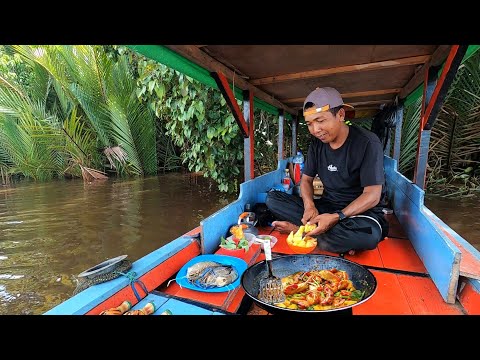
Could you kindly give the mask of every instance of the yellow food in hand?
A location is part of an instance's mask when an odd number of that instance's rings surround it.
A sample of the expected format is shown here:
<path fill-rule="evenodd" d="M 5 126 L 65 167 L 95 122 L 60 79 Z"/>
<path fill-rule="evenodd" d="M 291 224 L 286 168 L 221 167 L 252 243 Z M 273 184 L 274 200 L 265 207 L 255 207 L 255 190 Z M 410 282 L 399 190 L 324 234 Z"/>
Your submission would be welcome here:
<path fill-rule="evenodd" d="M 296 233 L 295 232 L 294 238 L 300 239 L 302 238 L 305 231 L 305 226 L 303 225 L 301 226 L 300 226 Z"/>
<path fill-rule="evenodd" d="M 295 234 L 292 230 L 288 236 L 287 239 L 287 243 L 291 244 L 292 245 L 302 247 L 313 247 L 317 245 L 317 240 L 314 238 L 310 236 L 305 236 L 303 239 L 302 236 L 306 231 L 305 230 L 305 226 L 301 225 L 303 226 L 300 226 L 297 232 Z M 314 224 L 312 226 L 316 227 Z"/>
<path fill-rule="evenodd" d="M 308 223 L 306 224 L 304 229 L 305 233 L 307 233 L 315 229 L 316 228 L 316 224 L 310 224 Z"/>

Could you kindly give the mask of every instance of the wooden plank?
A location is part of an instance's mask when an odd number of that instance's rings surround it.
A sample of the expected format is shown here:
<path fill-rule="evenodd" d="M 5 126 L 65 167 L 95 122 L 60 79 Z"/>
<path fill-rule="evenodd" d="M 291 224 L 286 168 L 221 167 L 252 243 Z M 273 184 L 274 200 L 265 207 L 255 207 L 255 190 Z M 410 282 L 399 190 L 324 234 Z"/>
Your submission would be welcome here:
<path fill-rule="evenodd" d="M 480 315 L 480 281 L 476 280 L 466 279 L 468 278 L 462 278 L 459 288 L 460 288 L 458 296 L 458 299 L 468 315 Z"/>
<path fill-rule="evenodd" d="M 123 300 L 130 300 L 134 305 L 137 301 L 129 284 L 129 280 L 126 276 L 121 276 L 112 280 L 92 286 L 84 290 L 75 296 L 63 302 L 45 313 L 46 315 L 69 314 L 67 315 L 97 314 L 106 308 L 115 307 L 119 305 Z M 160 284 L 164 278 L 161 276 L 153 282 L 142 276 L 158 266 L 161 268 L 161 264 L 165 263 L 165 267 L 164 271 L 156 269 L 162 275 L 167 276 L 171 272 L 172 274 L 179 269 L 184 261 L 198 255 L 199 251 L 198 241 L 192 237 L 184 235 L 165 245 L 133 263 L 130 270 L 136 273 L 139 279 L 145 282 L 149 291 Z"/>
<path fill-rule="evenodd" d="M 313 70 L 273 76 L 263 78 L 253 79 L 249 82 L 253 85 L 262 85 L 295 80 L 301 79 L 316 78 L 344 73 L 349 73 L 363 71 L 392 68 L 401 66 L 416 65 L 425 63 L 430 60 L 430 55 L 420 55 L 422 56 L 417 56 L 398 59 L 394 59 L 376 62 L 351 65 Z"/>
<path fill-rule="evenodd" d="M 440 66 L 447 57 L 449 53 L 451 45 L 440 45 L 435 51 L 432 55 L 430 60 L 422 66 L 420 70 L 417 71 L 412 79 L 407 83 L 399 94 L 399 98 L 402 99 L 408 96 L 412 92 L 423 82 L 425 75 L 425 71 L 427 71 L 430 66 Z"/>
<path fill-rule="evenodd" d="M 394 94 L 399 92 L 402 90 L 399 88 L 395 88 L 393 89 L 385 89 L 369 91 L 352 92 L 348 93 L 341 93 L 342 99 L 355 97 L 370 96 L 382 95 L 389 94 Z M 298 102 L 302 103 L 305 99 L 305 97 L 301 97 L 303 98 L 297 98 L 285 99 L 281 100 L 282 102 L 287 103 L 298 103 Z"/>
<path fill-rule="evenodd" d="M 460 262 L 460 275 L 470 278 L 480 280 L 480 255 L 479 251 L 446 224 L 434 214 L 428 208 L 424 207 L 424 211 L 451 241 L 458 247 L 462 254 Z"/>
<path fill-rule="evenodd" d="M 394 212 L 418 255 L 446 302 L 454 304 L 458 281 L 461 252 L 442 232 L 423 211 L 423 191 L 401 174 L 396 171 L 396 161 L 385 155 L 384 161 L 387 183 L 387 188 L 393 207 Z"/>
<path fill-rule="evenodd" d="M 174 255 L 168 258 L 160 265 L 154 268 L 140 277 L 139 280 L 143 282 L 148 291 L 152 291 L 167 280 L 174 274 L 179 271 L 183 264 L 199 254 L 199 244 L 195 241 Z M 137 304 L 137 299 L 131 286 L 127 286 L 120 291 L 88 312 L 88 314 L 97 314 L 104 309 L 107 309 L 116 306 L 125 300 L 129 301 L 133 304 Z M 135 284 L 136 290 L 140 296 L 145 296 L 144 291 L 138 284 Z"/>
<path fill-rule="evenodd" d="M 153 294 L 149 293 L 146 297 L 136 304 L 137 305 L 132 306 L 132 310 L 139 310 L 143 308 L 146 304 L 150 302 L 154 304 L 155 310 L 155 312 L 151 315 L 158 315 L 165 310 L 166 310 L 164 306 L 163 306 L 168 300 L 168 298 L 166 297 Z"/>
<path fill-rule="evenodd" d="M 430 278 L 420 277 L 398 274 L 397 278 L 404 294 L 414 315 L 464 315 L 461 309 L 458 305 L 452 304 L 447 304 L 444 300 L 433 282 Z"/>
<path fill-rule="evenodd" d="M 349 104 L 355 107 L 356 106 L 368 105 L 383 104 L 388 104 L 393 102 L 393 99 L 386 99 L 384 100 L 373 100 L 369 101 L 353 102 L 349 102 Z"/>
<path fill-rule="evenodd" d="M 388 237 L 378 245 L 381 258 L 385 268 L 422 273 L 428 273 L 422 262 L 416 253 L 414 248 L 410 242 L 403 239 L 397 239 Z"/>
<path fill-rule="evenodd" d="M 229 292 L 221 292 L 217 293 L 205 292 L 197 291 L 185 288 L 181 288 L 177 283 L 172 282 L 166 289 L 161 290 L 167 294 L 175 296 L 179 298 L 191 299 L 206 305 L 211 305 L 222 309 L 226 309 L 229 304 L 229 299 L 233 298 L 237 292 L 239 288 L 238 287 Z"/>
<path fill-rule="evenodd" d="M 172 315 L 225 315 L 221 313 L 222 312 L 206 309 L 189 303 L 183 302 L 177 299 L 169 299 L 166 303 L 161 306 L 153 315 L 161 315 L 162 312 L 169 309 L 172 313 Z"/>
<path fill-rule="evenodd" d="M 234 72 L 230 69 L 217 61 L 198 48 L 192 45 L 165 45 L 167 47 L 183 56 L 211 72 L 222 72 L 230 81 L 234 81 Z M 240 76 L 235 76 L 235 85 L 244 90 L 248 90 L 253 91 L 256 97 L 280 109 L 282 109 L 293 115 L 297 115 L 297 111 L 285 105 L 267 93 L 248 82 Z"/>
<path fill-rule="evenodd" d="M 223 73 L 219 72 L 211 72 L 211 76 L 213 77 L 216 82 L 218 87 L 222 94 L 234 117 L 239 127 L 244 138 L 248 138 L 250 133 L 247 123 L 243 115 L 243 113 L 240 109 L 236 99 L 233 92 L 228 83 L 227 79 Z"/>
<path fill-rule="evenodd" d="M 173 295 L 177 297 L 198 301 L 206 304 L 215 306 L 230 312 L 236 312 L 238 309 L 245 294 L 244 290 L 240 285 L 236 288 L 232 290 L 218 293 L 211 293 L 181 288 L 177 283 L 172 283 L 166 287 L 161 288 L 166 294 Z M 253 243 L 247 252 L 241 252 L 234 255 L 226 249 L 221 248 L 216 251 L 216 254 L 221 255 L 234 256 L 242 259 L 249 265 L 254 264 L 261 251 L 260 245 Z"/>
<path fill-rule="evenodd" d="M 364 303 L 353 307 L 352 310 L 353 315 L 411 315 L 412 311 L 406 298 L 402 290 L 399 282 L 395 274 L 376 270 L 371 270 L 377 281 L 377 289 L 370 299 Z"/>
<path fill-rule="evenodd" d="M 254 170 L 255 166 L 255 160 L 254 162 L 255 154 L 255 143 L 254 130 L 255 126 L 254 115 L 254 101 L 253 92 L 248 90 L 244 91 L 243 108 L 243 115 L 247 123 L 247 126 L 249 130 L 249 136 L 246 138 L 244 138 L 244 182 L 255 178 Z"/>
<path fill-rule="evenodd" d="M 372 266 L 381 268 L 385 266 L 382 260 L 378 245 L 376 249 L 361 251 L 356 251 L 354 255 L 345 254 L 344 258 L 366 266 Z"/>

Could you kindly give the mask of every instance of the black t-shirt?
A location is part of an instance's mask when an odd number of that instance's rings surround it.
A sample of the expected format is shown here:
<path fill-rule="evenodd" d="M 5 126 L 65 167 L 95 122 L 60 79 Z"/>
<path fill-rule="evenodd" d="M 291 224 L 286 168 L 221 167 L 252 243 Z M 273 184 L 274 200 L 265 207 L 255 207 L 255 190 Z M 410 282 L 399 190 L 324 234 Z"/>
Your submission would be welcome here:
<path fill-rule="evenodd" d="M 323 184 L 324 190 L 322 198 L 332 203 L 335 208 L 342 209 L 362 194 L 364 187 L 372 185 L 382 185 L 382 199 L 383 201 L 385 190 L 385 179 L 383 163 L 383 147 L 377 135 L 372 132 L 357 126 L 350 126 L 348 136 L 344 144 L 338 149 L 332 149 L 329 144 L 325 144 L 315 137 L 308 150 L 303 173 L 311 177 L 318 174 Z M 384 205 L 382 200 L 373 211 L 379 212 Z"/>

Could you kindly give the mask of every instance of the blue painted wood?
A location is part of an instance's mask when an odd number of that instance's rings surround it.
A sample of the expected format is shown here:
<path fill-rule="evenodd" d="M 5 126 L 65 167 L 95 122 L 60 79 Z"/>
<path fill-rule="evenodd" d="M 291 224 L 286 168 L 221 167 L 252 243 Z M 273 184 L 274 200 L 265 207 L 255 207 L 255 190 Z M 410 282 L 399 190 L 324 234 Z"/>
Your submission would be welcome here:
<path fill-rule="evenodd" d="M 283 176 L 283 170 L 292 158 L 278 161 L 278 168 L 275 170 L 243 183 L 240 186 L 240 191 L 238 199 L 208 217 L 200 222 L 202 230 L 201 242 L 202 254 L 212 254 L 217 250 L 222 236 L 226 237 L 228 231 L 231 226 L 237 223 L 239 215 L 243 212 L 246 204 L 249 203 L 253 206 L 259 200 L 259 194 L 265 193 L 269 190 L 276 184 L 281 184 L 281 180 Z"/>
<path fill-rule="evenodd" d="M 45 313 L 43 315 L 63 315 L 67 314 L 76 315 L 81 315 L 86 313 L 125 287 L 129 286 L 129 280 L 123 276 L 117 278 L 103 283 L 94 285 L 86 289 L 69 299 L 68 299 Z M 167 260 L 172 256 L 191 244 L 194 241 L 198 241 L 188 236 L 182 236 L 156 250 L 134 262 L 130 270 L 136 273 L 137 279 L 141 276 Z"/>
<path fill-rule="evenodd" d="M 172 315 L 208 315 L 219 314 L 224 315 L 224 314 L 197 306 L 190 303 L 184 302 L 176 299 L 170 298 L 159 310 L 154 313 L 154 315 L 160 315 L 164 311 L 168 309 L 172 312 Z"/>
<path fill-rule="evenodd" d="M 388 136 L 387 142 L 385 146 L 384 153 L 385 154 L 383 155 L 390 156 L 391 144 L 391 138 L 392 137 Z M 390 129 L 388 129 L 389 134 L 393 131 Z"/>
<path fill-rule="evenodd" d="M 467 281 L 471 284 L 475 291 L 479 293 L 480 295 L 480 281 L 475 279 L 467 279 Z"/>
<path fill-rule="evenodd" d="M 384 164 L 387 180 L 387 189 L 396 216 L 440 293 L 444 300 L 448 303 L 454 303 L 458 284 L 459 269 L 461 254 L 460 250 L 455 245 L 429 217 L 423 204 L 424 192 L 404 176 L 396 171 L 397 167 L 397 161 L 385 156 Z"/>
<path fill-rule="evenodd" d="M 133 307 L 133 309 L 140 309 L 144 307 L 148 302 L 153 302 L 155 306 L 156 310 L 152 315 L 161 315 L 163 311 L 170 310 L 172 313 L 172 315 L 213 315 L 214 313 L 224 315 L 224 314 L 203 308 L 190 303 L 185 302 L 158 294 L 159 293 L 154 294 L 150 293 L 150 294 Z"/>
<path fill-rule="evenodd" d="M 420 136 L 420 144 L 417 155 L 416 161 L 415 174 L 415 178 L 414 180 L 416 185 L 422 189 L 424 189 L 425 183 L 426 171 L 428 159 L 428 155 L 429 147 L 430 140 L 431 130 L 422 130 Z"/>
<path fill-rule="evenodd" d="M 166 306 L 163 305 L 170 299 L 167 297 L 155 294 L 149 293 L 145 298 L 132 307 L 132 310 L 139 310 L 143 308 L 147 303 L 151 302 L 154 304 L 156 311 L 152 314 L 155 315 L 159 315 L 162 311 L 166 310 Z"/>
<path fill-rule="evenodd" d="M 392 179 L 393 184 L 395 184 L 395 188 L 399 189 L 410 200 L 418 207 L 423 205 L 424 199 L 424 191 L 414 184 L 407 178 L 404 175 L 397 172 Z"/>

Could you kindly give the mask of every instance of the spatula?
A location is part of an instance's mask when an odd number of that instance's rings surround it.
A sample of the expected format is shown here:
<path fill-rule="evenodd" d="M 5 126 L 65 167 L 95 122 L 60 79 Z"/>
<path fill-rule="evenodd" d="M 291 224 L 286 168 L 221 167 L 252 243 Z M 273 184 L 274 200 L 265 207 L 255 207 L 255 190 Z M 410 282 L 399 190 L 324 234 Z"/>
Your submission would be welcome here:
<path fill-rule="evenodd" d="M 272 263 L 271 246 L 270 241 L 264 241 L 264 249 L 268 271 L 268 277 L 260 280 L 259 288 L 259 292 L 258 299 L 262 301 L 270 304 L 279 303 L 285 301 L 285 295 L 283 292 L 281 279 L 273 275 L 272 268 Z"/>

